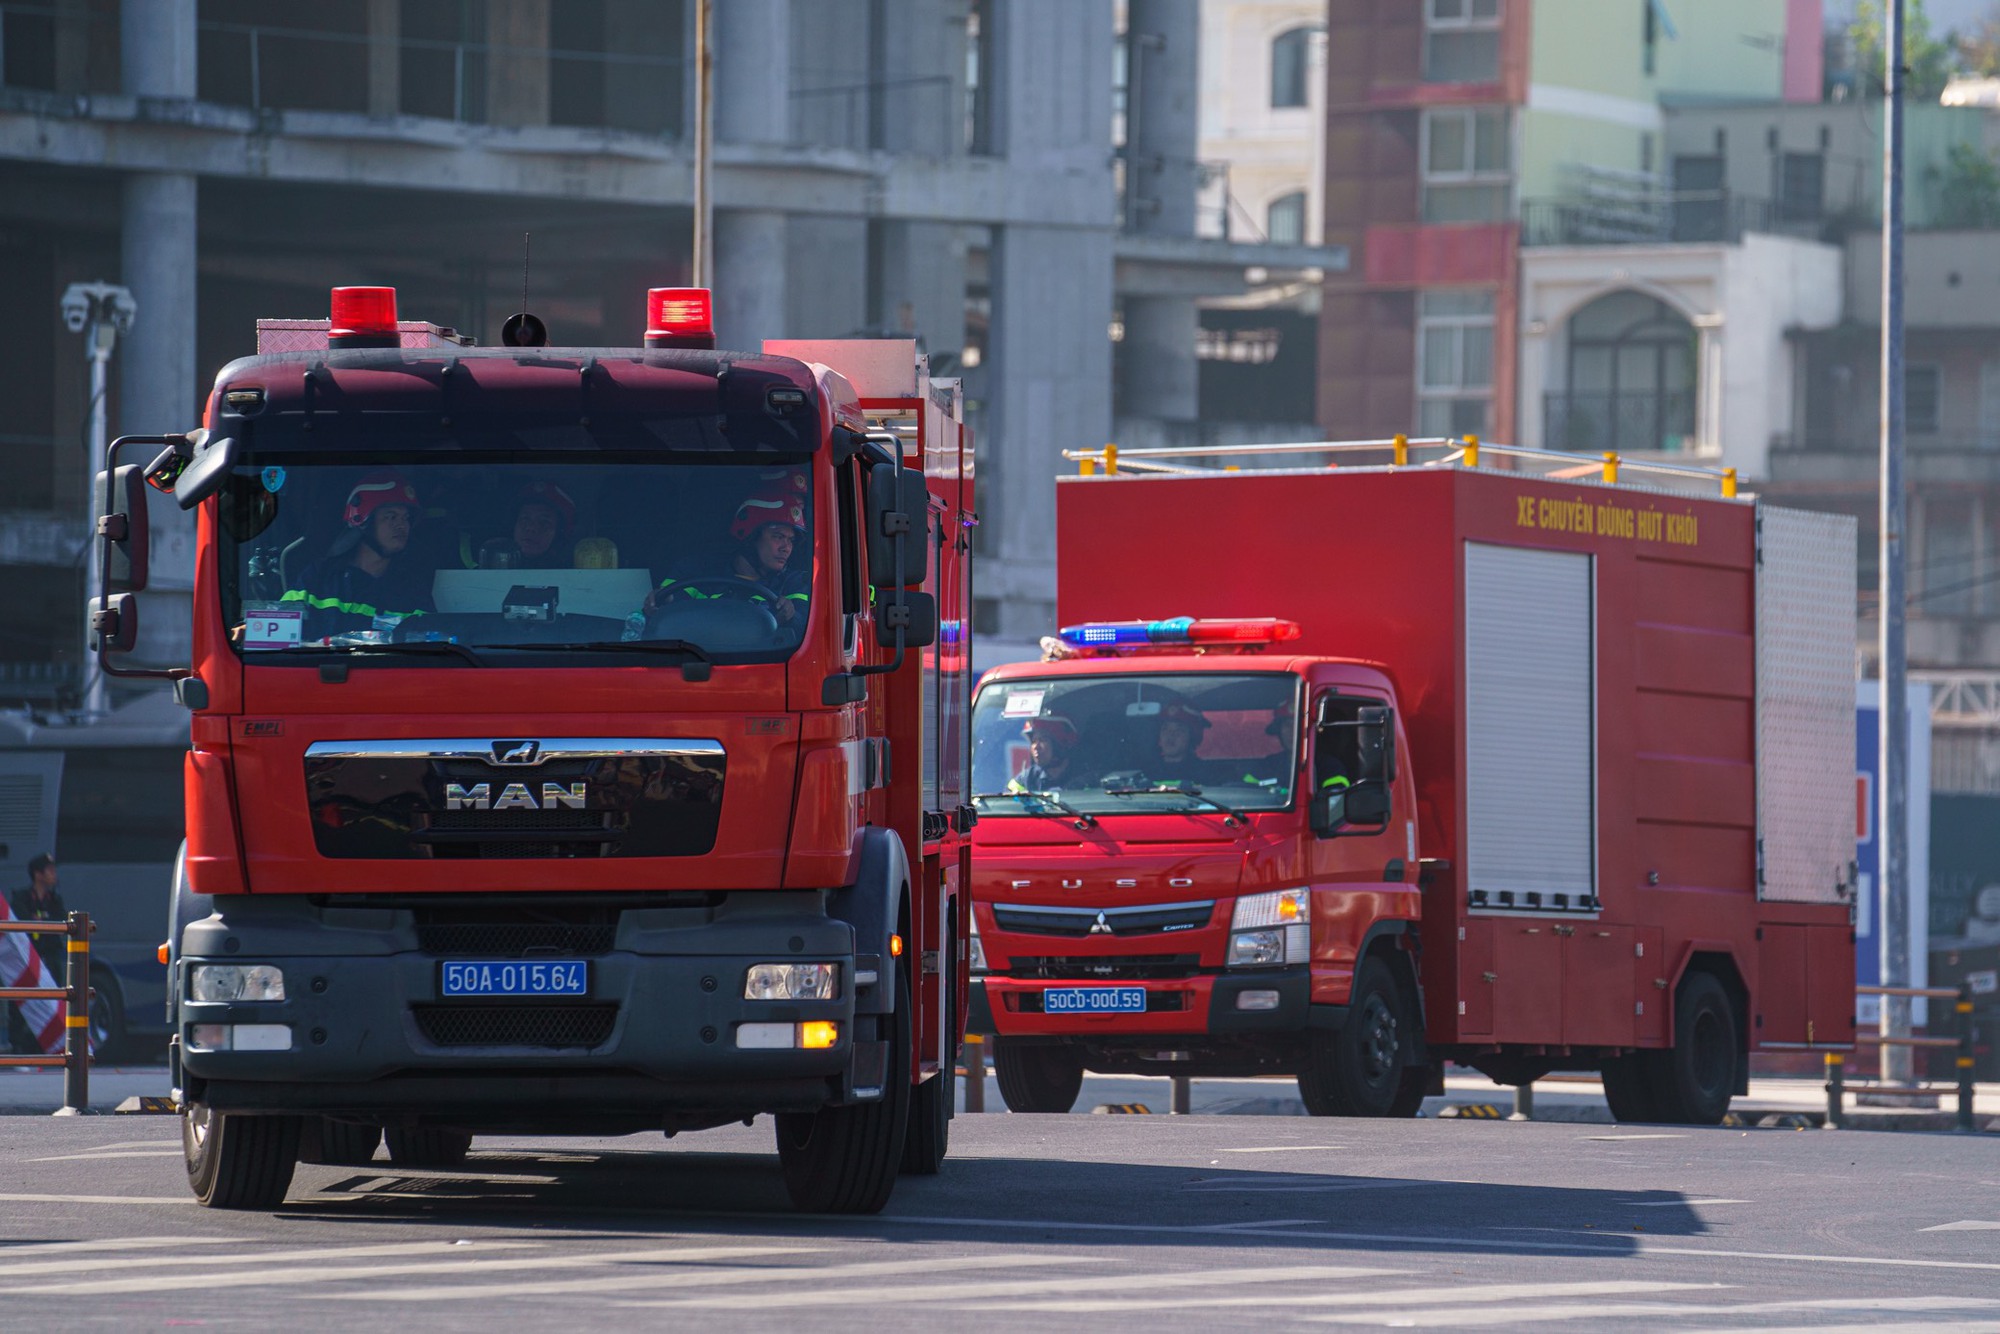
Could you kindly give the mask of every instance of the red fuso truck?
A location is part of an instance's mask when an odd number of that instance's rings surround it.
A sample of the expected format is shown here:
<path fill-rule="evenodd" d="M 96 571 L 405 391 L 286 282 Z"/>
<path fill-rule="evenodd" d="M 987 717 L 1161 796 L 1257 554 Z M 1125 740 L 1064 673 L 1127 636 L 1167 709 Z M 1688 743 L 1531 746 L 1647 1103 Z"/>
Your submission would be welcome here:
<path fill-rule="evenodd" d="M 1068 1111 L 1086 1071 L 1200 1076 L 1294 1075 L 1312 1114 L 1412 1116 L 1454 1061 L 1516 1086 L 1558 1070 L 1599 1070 L 1618 1119 L 1716 1123 L 1745 1084 L 1751 1051 L 1851 1046 L 1854 1028 L 1852 705 L 1855 534 L 1852 520 L 1775 509 L 1749 499 L 1620 485 L 1562 455 L 1563 479 L 1536 474 L 1538 454 L 1474 446 L 1427 465 L 1210 470 L 1165 456 L 1058 483 L 1060 639 L 1045 662 L 1002 667 L 982 678 L 973 713 L 975 1025 L 994 1033 L 998 1083 L 1014 1111 Z M 1659 474 L 1684 487 L 1693 468 Z"/>
<path fill-rule="evenodd" d="M 200 431 L 117 442 L 102 480 L 106 577 L 91 617 L 107 670 L 130 676 L 146 562 L 146 483 L 198 515 L 191 668 L 166 672 L 192 716 L 186 831 L 169 932 L 173 1080 L 183 1104 L 187 1176 L 202 1204 L 267 1209 L 283 1201 L 297 1162 L 367 1163 L 384 1138 L 396 1164 L 453 1164 L 477 1133 L 677 1133 L 773 1115 L 786 1186 L 802 1209 L 867 1213 L 883 1206 L 899 1172 L 936 1173 L 945 1153 L 963 1005 L 970 814 L 965 743 L 972 455 L 956 382 L 930 379 L 913 342 L 768 343 L 760 352 L 715 351 L 705 290 L 654 289 L 644 348 L 552 348 L 532 315 L 511 319 L 499 349 L 397 317 L 391 288 L 336 289 L 332 321 L 261 321 L 258 352 L 220 370 Z"/>

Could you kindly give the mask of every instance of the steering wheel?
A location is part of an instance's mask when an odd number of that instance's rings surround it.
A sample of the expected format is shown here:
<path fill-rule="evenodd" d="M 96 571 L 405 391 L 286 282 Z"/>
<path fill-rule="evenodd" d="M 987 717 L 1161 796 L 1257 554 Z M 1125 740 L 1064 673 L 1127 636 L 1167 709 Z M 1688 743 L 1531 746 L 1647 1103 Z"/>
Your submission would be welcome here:
<path fill-rule="evenodd" d="M 702 597 L 694 600 L 717 599 L 769 603 L 772 594 L 759 583 L 734 577 L 711 575 L 676 581 L 666 590 L 662 602 L 670 599 L 678 600 L 683 591 L 701 593 Z"/>

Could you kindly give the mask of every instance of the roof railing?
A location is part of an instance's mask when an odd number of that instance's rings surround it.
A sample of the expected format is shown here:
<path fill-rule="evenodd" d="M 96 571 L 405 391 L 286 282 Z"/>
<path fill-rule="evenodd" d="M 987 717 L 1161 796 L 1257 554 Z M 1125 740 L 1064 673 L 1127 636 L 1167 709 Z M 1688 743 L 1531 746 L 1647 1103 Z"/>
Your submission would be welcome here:
<path fill-rule="evenodd" d="M 1065 449 L 1062 456 L 1079 464 L 1080 476 L 1114 476 L 1122 474 L 1209 475 L 1243 470 L 1240 464 L 1214 464 L 1204 460 L 1251 456 L 1296 455 L 1333 456 L 1327 467 L 1336 468 L 1340 455 L 1389 453 L 1391 468 L 1482 467 L 1482 459 L 1508 459 L 1549 466 L 1531 475 L 1560 480 L 1591 479 L 1618 486 L 1623 473 L 1646 477 L 1695 479 L 1714 485 L 1723 498 L 1735 498 L 1739 492 L 1736 469 L 1623 458 L 1615 452 L 1605 452 L 1595 460 L 1573 453 L 1483 442 L 1476 435 L 1420 437 L 1399 434 L 1389 438 L 1339 441 L 1313 441 L 1172 447 L 1121 448 L 1113 443 L 1098 449 Z"/>

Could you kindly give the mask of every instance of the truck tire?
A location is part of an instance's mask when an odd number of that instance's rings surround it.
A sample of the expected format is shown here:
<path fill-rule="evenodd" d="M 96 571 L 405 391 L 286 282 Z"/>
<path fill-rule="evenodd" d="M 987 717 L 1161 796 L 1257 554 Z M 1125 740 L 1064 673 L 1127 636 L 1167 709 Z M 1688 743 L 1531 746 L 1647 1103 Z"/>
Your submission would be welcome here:
<path fill-rule="evenodd" d="M 1736 1010 L 1726 987 L 1709 972 L 1689 972 L 1683 980 L 1676 999 L 1674 1046 L 1648 1055 L 1652 1077 L 1650 1082 L 1661 1120 L 1681 1124 L 1715 1125 L 1726 1115 L 1739 1077 Z"/>
<path fill-rule="evenodd" d="M 941 970 L 939 992 L 947 1009 L 947 1048 L 940 1052 L 939 1069 L 932 1078 L 913 1087 L 900 1168 L 902 1174 L 920 1176 L 938 1175 L 948 1151 L 950 1124 L 954 1110 L 959 1033 L 955 1008 L 955 993 L 948 951 L 940 951 L 940 959 L 946 961 Z"/>
<path fill-rule="evenodd" d="M 1614 1118 L 1619 1123 L 1660 1121 L 1661 1117 L 1652 1087 L 1649 1059 L 1654 1053 L 1635 1052 L 1603 1062 L 1601 1073 L 1605 1097 Z"/>
<path fill-rule="evenodd" d="M 306 1118 L 302 1131 L 299 1158 L 301 1163 L 336 1166 L 359 1166 L 371 1164 L 384 1135 L 380 1127 L 324 1118 Z"/>
<path fill-rule="evenodd" d="M 1057 1045 L 1026 1045 L 997 1035 L 992 1042 L 995 1074 L 1001 1095 L 1011 1112 L 1067 1114 L 1073 1108 L 1082 1088 L 1083 1068 L 1080 1056 L 1070 1047 Z"/>
<path fill-rule="evenodd" d="M 297 1164 L 301 1119 L 295 1116 L 254 1116 L 216 1112 L 201 1103 L 189 1104 L 182 1114 L 183 1149 L 189 1182 L 197 1201 L 205 1207 L 241 1210 L 270 1210 L 283 1204 Z"/>
<path fill-rule="evenodd" d="M 1369 957 L 1356 972 L 1346 1023 L 1333 1033 L 1313 1033 L 1305 1067 L 1297 1077 L 1301 1095 L 1309 1113 L 1316 1116 L 1385 1117 L 1415 1114 L 1404 1089 L 1413 1025 L 1404 995 L 1389 967 L 1378 958 Z"/>
<path fill-rule="evenodd" d="M 892 1037 L 882 1096 L 874 1102 L 822 1108 L 810 1113 L 779 1113 L 775 1118 L 778 1151 L 786 1188 L 795 1208 L 807 1213 L 870 1214 L 881 1211 L 892 1193 L 902 1160 L 912 1100 L 911 1071 L 913 1036 L 910 995 L 905 965 L 898 965 L 896 1010 L 887 1019 Z"/>
<path fill-rule="evenodd" d="M 399 1167 L 420 1167 L 449 1168 L 464 1164 L 473 1139 L 469 1132 L 449 1127 L 422 1126 L 418 1127 L 388 1127 L 384 1133 L 391 1161 Z"/>

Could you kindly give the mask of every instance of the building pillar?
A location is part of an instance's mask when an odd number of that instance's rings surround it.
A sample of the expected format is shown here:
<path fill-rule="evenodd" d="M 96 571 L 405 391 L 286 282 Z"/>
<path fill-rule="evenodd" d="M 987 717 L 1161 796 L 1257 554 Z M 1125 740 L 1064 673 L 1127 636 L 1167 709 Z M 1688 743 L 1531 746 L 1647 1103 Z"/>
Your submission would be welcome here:
<path fill-rule="evenodd" d="M 1135 234 L 1193 238 L 1197 185 L 1199 16 L 1197 0 L 1130 0 L 1127 31 L 1128 101 L 1124 227 Z M 1126 297 L 1123 303 L 1124 342 L 1121 351 L 1121 414 L 1188 422 L 1198 417 L 1197 307 L 1193 297 L 1167 296 Z"/>
<path fill-rule="evenodd" d="M 487 0 L 487 121 L 493 125 L 517 127 L 548 125 L 550 116 L 550 0 Z"/>
<path fill-rule="evenodd" d="M 789 0 L 725 0 L 712 6 L 714 133 L 717 143 L 782 146 L 790 137 L 791 7 Z M 756 351 L 764 339 L 787 336 L 787 226 L 782 211 L 717 207 L 714 220 L 715 287 L 714 302 L 719 347 Z"/>
<path fill-rule="evenodd" d="M 368 0 L 368 114 L 373 118 L 388 119 L 397 116 L 400 110 L 401 53 L 400 34 L 401 0 Z"/>

